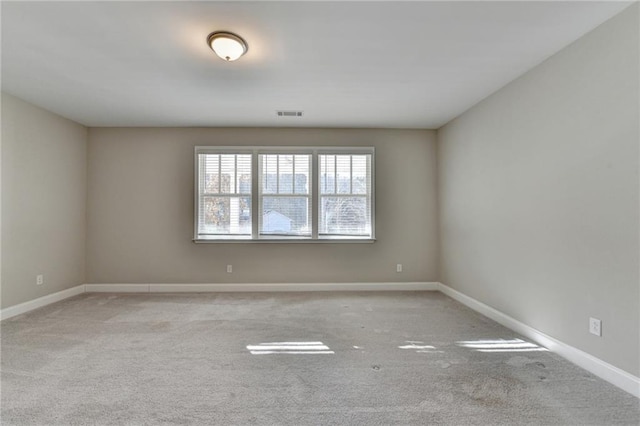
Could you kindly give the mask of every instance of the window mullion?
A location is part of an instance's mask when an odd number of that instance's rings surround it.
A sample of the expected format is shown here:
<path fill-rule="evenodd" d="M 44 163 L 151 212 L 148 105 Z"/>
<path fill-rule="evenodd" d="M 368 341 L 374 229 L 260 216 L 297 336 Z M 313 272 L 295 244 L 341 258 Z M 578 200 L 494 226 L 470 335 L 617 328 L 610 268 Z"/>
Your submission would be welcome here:
<path fill-rule="evenodd" d="M 252 177 L 251 182 L 252 191 L 251 192 L 251 204 L 252 226 L 252 239 L 254 240 L 258 239 L 260 215 L 260 212 L 262 208 L 261 203 L 262 203 L 260 193 L 261 187 L 260 183 L 262 178 L 261 174 L 262 166 L 258 160 L 258 155 L 257 151 L 252 152 L 251 173 Z"/>
<path fill-rule="evenodd" d="M 311 192 L 310 209 L 312 217 L 311 219 L 312 225 L 312 239 L 317 240 L 319 233 L 319 211 L 320 207 L 319 198 L 320 187 L 319 170 L 319 156 L 316 150 L 312 154 L 310 157 L 311 167 L 311 183 L 308 188 Z"/>

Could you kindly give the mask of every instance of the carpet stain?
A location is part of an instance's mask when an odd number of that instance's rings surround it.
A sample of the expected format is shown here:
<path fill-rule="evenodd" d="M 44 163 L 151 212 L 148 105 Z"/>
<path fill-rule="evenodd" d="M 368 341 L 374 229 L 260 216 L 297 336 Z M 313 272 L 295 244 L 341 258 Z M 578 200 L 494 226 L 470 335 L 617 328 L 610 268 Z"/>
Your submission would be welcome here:
<path fill-rule="evenodd" d="M 542 362 L 538 361 L 534 361 L 529 358 L 522 356 L 515 356 L 506 361 L 507 366 L 508 365 L 519 368 L 540 370 L 541 369 L 546 369 L 546 365 Z M 546 380 L 546 376 L 540 375 L 538 370 L 536 373 L 539 380 Z"/>
<path fill-rule="evenodd" d="M 463 385 L 463 390 L 466 395 L 472 399 L 484 405 L 493 407 L 508 406 L 521 394 L 524 388 L 523 384 L 517 380 L 511 377 L 477 377 L 470 383 Z"/>
<path fill-rule="evenodd" d="M 530 363 L 531 359 L 527 357 L 521 356 L 513 356 L 506 361 L 506 364 L 511 365 L 509 366 L 517 367 L 521 368 Z"/>
<path fill-rule="evenodd" d="M 111 295 L 113 296 L 110 296 L 105 299 L 101 299 L 97 301 L 97 304 L 98 306 L 102 306 L 118 298 L 119 297 L 115 295 Z"/>
<path fill-rule="evenodd" d="M 157 322 L 154 322 L 150 328 L 154 331 L 168 331 L 171 327 L 171 323 L 167 321 L 161 321 Z"/>

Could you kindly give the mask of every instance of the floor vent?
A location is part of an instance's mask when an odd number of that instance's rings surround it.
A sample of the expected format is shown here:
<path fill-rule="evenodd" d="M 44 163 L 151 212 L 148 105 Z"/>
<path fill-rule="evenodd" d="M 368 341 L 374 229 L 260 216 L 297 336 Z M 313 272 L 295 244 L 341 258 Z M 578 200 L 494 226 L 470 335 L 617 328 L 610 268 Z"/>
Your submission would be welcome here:
<path fill-rule="evenodd" d="M 303 111 L 275 111 L 277 112 L 277 116 L 282 117 L 302 117 L 303 113 Z"/>

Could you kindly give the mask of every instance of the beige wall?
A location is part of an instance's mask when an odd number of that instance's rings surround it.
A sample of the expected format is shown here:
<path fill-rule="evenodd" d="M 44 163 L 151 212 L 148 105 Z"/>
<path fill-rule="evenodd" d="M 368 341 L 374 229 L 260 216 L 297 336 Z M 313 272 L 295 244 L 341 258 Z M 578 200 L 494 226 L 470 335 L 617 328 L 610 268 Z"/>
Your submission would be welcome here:
<path fill-rule="evenodd" d="M 2 255 L 1 261 L 2 269 L 1 307 L 8 307 L 84 283 L 85 260 L 87 128 L 2 92 Z M 44 285 L 36 286 L 37 274 L 44 274 Z"/>
<path fill-rule="evenodd" d="M 91 128 L 89 134 L 89 171 L 87 269 L 87 283 L 250 283 L 434 281 L 438 279 L 435 164 L 435 132 L 423 130 L 291 129 L 114 128 Z M 194 149 L 195 145 L 331 145 L 374 146 L 376 150 L 376 242 L 371 244 L 297 244 L 275 243 L 196 244 L 192 243 L 193 221 Z M 404 272 L 396 274 L 396 263 L 404 264 Z M 233 274 L 226 273 L 226 264 L 233 264 Z"/>
<path fill-rule="evenodd" d="M 438 152 L 442 282 L 539 330 L 638 376 L 640 323 L 639 288 L 639 186 L 638 182 L 639 138 L 639 57 L 638 8 L 636 4 L 504 88 L 439 130 Z M 602 319 L 603 337 L 588 334 L 589 316 Z"/>

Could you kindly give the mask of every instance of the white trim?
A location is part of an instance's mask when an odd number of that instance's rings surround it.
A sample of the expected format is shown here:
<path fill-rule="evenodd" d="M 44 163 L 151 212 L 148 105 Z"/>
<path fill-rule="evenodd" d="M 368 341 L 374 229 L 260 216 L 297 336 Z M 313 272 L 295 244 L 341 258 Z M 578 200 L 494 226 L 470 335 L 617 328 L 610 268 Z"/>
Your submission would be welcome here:
<path fill-rule="evenodd" d="M 64 290 L 29 301 L 0 310 L 0 321 L 13 317 L 86 292 L 101 293 L 151 293 L 210 292 L 294 292 L 317 291 L 437 291 L 439 282 L 400 282 L 392 283 L 304 283 L 244 284 L 84 284 Z"/>
<path fill-rule="evenodd" d="M 293 244 L 305 244 L 309 243 L 316 244 L 321 244 L 325 243 L 332 244 L 364 244 L 375 243 L 377 240 L 370 238 L 338 238 L 334 237 L 328 238 L 320 238 L 314 239 L 311 237 L 300 238 L 296 237 L 285 238 L 281 237 L 256 237 L 256 239 L 244 238 L 233 238 L 221 239 L 213 238 L 207 239 L 203 238 L 191 240 L 197 244 L 207 244 L 211 243 L 220 244 L 247 244 L 245 243 L 254 244 L 276 244 L 280 243 Z"/>
<path fill-rule="evenodd" d="M 505 314 L 442 283 L 438 283 L 438 290 L 444 294 L 506 327 L 532 340 L 564 358 L 640 399 L 640 378 L 633 375 L 585 352 L 556 339 Z"/>
<path fill-rule="evenodd" d="M 373 282 L 371 283 L 249 283 L 245 284 L 237 283 L 223 284 L 219 283 L 197 284 L 89 284 L 85 286 L 87 292 L 134 292 L 143 293 L 147 292 L 156 293 L 212 292 L 297 292 L 320 291 L 438 291 L 438 282 Z"/>
<path fill-rule="evenodd" d="M 79 285 L 74 287 L 44 296 L 38 298 L 33 300 L 16 305 L 0 310 L 0 320 L 4 320 L 48 305 L 83 293 L 85 292 L 85 285 Z"/>
<path fill-rule="evenodd" d="M 151 284 L 85 284 L 85 292 L 106 293 L 146 293 L 150 292 L 149 288 Z"/>

